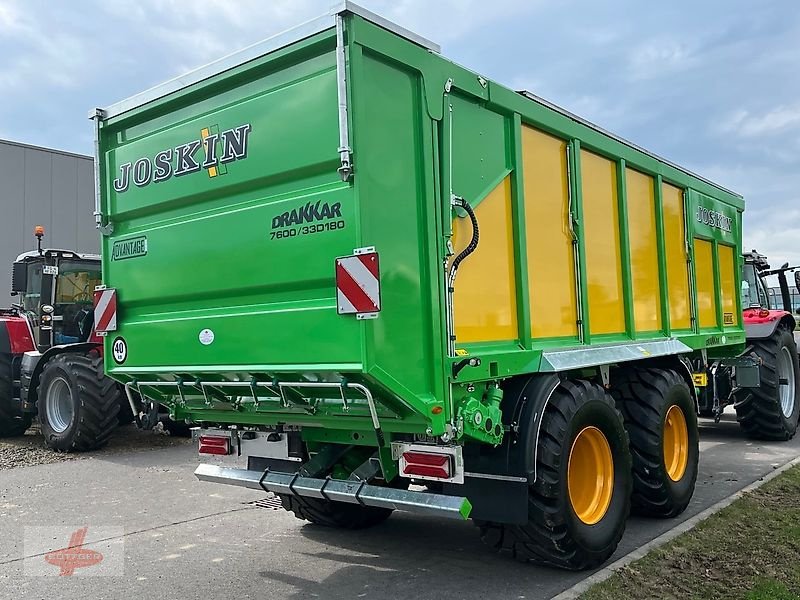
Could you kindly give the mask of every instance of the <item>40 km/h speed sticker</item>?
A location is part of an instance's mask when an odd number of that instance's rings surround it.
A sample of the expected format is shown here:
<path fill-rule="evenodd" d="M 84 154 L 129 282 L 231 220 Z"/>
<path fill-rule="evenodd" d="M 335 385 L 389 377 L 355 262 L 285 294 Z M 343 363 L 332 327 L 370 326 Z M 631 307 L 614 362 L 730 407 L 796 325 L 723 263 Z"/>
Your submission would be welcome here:
<path fill-rule="evenodd" d="M 118 337 L 113 340 L 112 346 L 112 356 L 114 360 L 118 364 L 124 363 L 127 357 L 127 345 L 125 341 L 122 337 Z"/>

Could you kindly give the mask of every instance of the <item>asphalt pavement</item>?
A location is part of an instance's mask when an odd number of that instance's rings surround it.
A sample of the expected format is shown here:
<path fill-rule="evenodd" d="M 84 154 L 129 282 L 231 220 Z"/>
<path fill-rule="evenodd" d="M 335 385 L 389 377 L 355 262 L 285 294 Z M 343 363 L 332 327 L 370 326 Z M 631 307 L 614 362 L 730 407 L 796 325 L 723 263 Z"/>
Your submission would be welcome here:
<path fill-rule="evenodd" d="M 496 599 L 550 598 L 589 575 L 516 563 L 483 547 L 476 528 L 471 524 L 396 513 L 386 523 L 368 531 L 346 532 L 310 525 L 275 507 L 275 499 L 264 493 L 196 481 L 192 474 L 197 461 L 193 448 L 184 446 L 140 451 L 123 451 L 79 460 L 0 470 L 0 598 L 118 599 L 126 595 L 146 600 L 160 598 L 247 598 L 290 599 L 323 598 L 423 598 Z M 701 419 L 701 454 L 700 473 L 694 498 L 683 516 L 668 521 L 632 517 L 615 558 L 620 557 L 799 455 L 800 436 L 787 443 L 761 443 L 744 439 L 732 414 L 726 414 L 720 424 Z M 67 546 L 65 533 L 86 527 L 84 547 L 125 556 L 102 576 L 92 576 L 92 567 L 74 569 L 74 576 L 48 577 L 30 574 L 59 572 L 29 540 L 52 532 L 52 548 Z"/>

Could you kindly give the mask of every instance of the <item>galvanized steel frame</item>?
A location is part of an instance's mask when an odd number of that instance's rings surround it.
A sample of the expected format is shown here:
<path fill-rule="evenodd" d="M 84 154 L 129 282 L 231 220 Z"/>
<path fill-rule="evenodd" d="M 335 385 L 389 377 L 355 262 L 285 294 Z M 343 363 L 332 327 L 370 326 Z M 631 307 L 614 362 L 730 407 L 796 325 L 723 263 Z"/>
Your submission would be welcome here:
<path fill-rule="evenodd" d="M 321 500 L 347 503 L 373 507 L 402 510 L 416 513 L 460 520 L 467 520 L 472 508 L 468 499 L 461 496 L 454 496 L 371 485 L 363 480 L 348 480 L 326 479 L 302 476 L 297 474 L 268 471 L 263 472 L 206 464 L 201 464 L 195 471 L 195 476 L 202 481 L 226 484 L 285 495 L 303 496 Z"/>

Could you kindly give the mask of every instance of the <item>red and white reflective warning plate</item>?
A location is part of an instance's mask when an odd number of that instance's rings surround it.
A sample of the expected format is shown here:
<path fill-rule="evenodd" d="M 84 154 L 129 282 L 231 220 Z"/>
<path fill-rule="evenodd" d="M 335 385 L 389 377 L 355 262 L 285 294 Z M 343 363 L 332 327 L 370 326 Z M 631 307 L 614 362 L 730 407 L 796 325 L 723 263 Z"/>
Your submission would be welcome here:
<path fill-rule="evenodd" d="M 95 330 L 98 335 L 103 336 L 112 331 L 117 330 L 117 305 L 116 290 L 112 288 L 95 289 L 94 296 L 94 316 Z"/>
<path fill-rule="evenodd" d="M 354 255 L 336 259 L 337 310 L 339 314 L 356 314 L 360 318 L 375 318 L 381 309 L 379 255 L 371 248 L 360 251 L 356 250 Z"/>

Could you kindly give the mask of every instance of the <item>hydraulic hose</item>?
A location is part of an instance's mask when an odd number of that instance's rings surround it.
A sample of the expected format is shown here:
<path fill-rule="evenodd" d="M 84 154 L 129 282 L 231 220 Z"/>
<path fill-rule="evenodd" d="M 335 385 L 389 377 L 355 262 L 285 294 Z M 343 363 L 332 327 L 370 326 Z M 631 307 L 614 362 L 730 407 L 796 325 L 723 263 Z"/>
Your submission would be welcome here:
<path fill-rule="evenodd" d="M 456 257 L 452 263 L 450 273 L 451 282 L 455 278 L 455 274 L 461 262 L 476 250 L 479 242 L 479 227 L 477 219 L 473 210 L 469 203 L 463 197 L 454 197 L 452 201 L 453 206 L 459 207 L 466 211 L 471 221 L 472 229 L 472 237 L 469 243 Z"/>
<path fill-rule="evenodd" d="M 479 242 L 479 228 L 477 219 L 471 206 L 464 198 L 455 196 L 451 200 L 451 205 L 455 207 L 459 207 L 466 211 L 471 221 L 472 231 L 472 238 L 468 244 L 455 258 L 451 264 L 448 275 L 447 288 L 447 319 L 448 341 L 448 354 L 455 357 L 455 343 L 454 310 L 453 306 L 454 284 L 459 265 L 471 254 L 476 250 Z"/>

